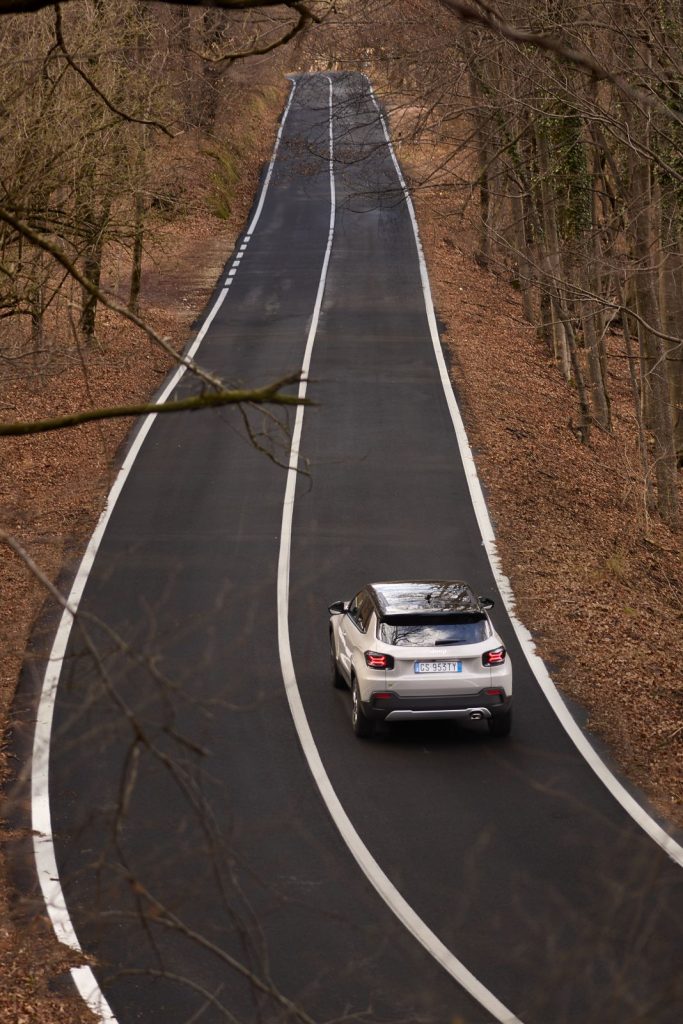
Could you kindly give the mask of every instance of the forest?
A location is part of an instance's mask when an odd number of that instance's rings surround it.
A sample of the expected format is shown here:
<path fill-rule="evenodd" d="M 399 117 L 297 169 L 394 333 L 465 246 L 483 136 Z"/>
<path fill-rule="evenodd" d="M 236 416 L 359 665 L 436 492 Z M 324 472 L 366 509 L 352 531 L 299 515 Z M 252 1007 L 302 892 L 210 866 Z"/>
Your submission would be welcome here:
<path fill-rule="evenodd" d="M 372 80 L 387 115 L 418 211 L 430 274 L 441 281 L 435 295 L 457 297 L 459 252 L 473 275 L 511 293 L 515 318 L 558 395 L 552 426 L 595 473 L 607 444 L 627 483 L 614 481 L 608 513 L 572 550 L 621 536 L 624 546 L 600 552 L 602 609 L 619 592 L 613 625 L 645 710 L 637 723 L 615 723 L 609 709 L 610 656 L 596 662 L 595 706 L 590 705 L 593 680 L 578 656 L 566 669 L 567 690 L 587 703 L 602 736 L 623 748 L 622 765 L 674 818 L 682 803 L 676 760 L 683 736 L 675 665 L 680 657 L 683 434 L 683 2 L 672 0 L 202 0 L 185 4 L 170 0 L 0 0 L 0 449 L 3 461 L 0 507 L 3 588 L 15 613 L 3 628 L 1 727 L 11 728 L 12 701 L 28 637 L 47 593 L 58 599 L 59 572 L 80 552 L 102 506 L 132 417 L 150 411 L 179 415 L 211 406 L 238 406 L 239 430 L 268 457 L 279 459 L 280 407 L 292 404 L 299 369 L 266 385 L 223 380 L 184 354 L 188 335 L 248 214 L 262 167 L 269 158 L 289 85 L 285 76 L 317 70 L 361 70 Z M 7 928 L 0 940 L 0 968 L 9 980 L 0 998 L 0 1016 L 28 1022 L 89 1019 L 51 984 L 67 961 L 47 936 Z M 205 279 L 172 316 L 162 308 L 183 286 L 181 272 L 163 289 L 159 282 L 179 252 L 186 270 L 210 250 Z M 184 405 L 152 398 L 164 373 L 179 363 L 198 379 L 200 389 Z M 653 642 L 638 650 L 632 609 L 643 599 Z M 560 629 L 584 639 L 595 619 L 567 609 Z M 498 499 L 505 557 L 504 487 L 495 466 L 486 482 Z M 538 599 L 558 612 L 556 580 Z M 0 918 L 9 920 L 10 888 L 3 879 Z M 518 423 L 499 428 L 524 445 Z M 60 480 L 65 502 L 43 493 Z M 520 584 L 522 611 L 536 608 Z M 512 379 L 506 386 L 523 394 L 528 382 Z M 5 780 L 13 769 L 5 752 L 0 771 Z M 537 496 L 531 483 L 524 503 L 533 507 Z M 467 380 L 455 379 L 467 402 Z"/>
<path fill-rule="evenodd" d="M 108 303 L 138 324 L 141 264 L 148 218 L 174 202 L 153 170 L 177 137 L 193 130 L 211 137 L 218 105 L 218 80 L 240 61 L 252 61 L 318 29 L 332 45 L 332 59 L 341 67 L 360 51 L 380 66 L 404 103 L 419 102 L 421 112 L 412 129 L 424 145 L 438 139 L 443 163 L 458 155 L 479 213 L 481 265 L 514 267 L 525 319 L 534 324 L 576 396 L 576 429 L 587 444 L 592 430 L 611 430 L 608 361 L 625 359 L 630 372 L 645 504 L 673 526 L 678 518 L 677 474 L 683 449 L 683 364 L 680 335 L 683 289 L 681 246 L 681 9 L 676 3 L 418 3 L 218 4 L 200 14 L 176 4 L 7 4 L 7 10 L 44 8 L 35 18 L 6 19 L 2 35 L 4 136 L 2 230 L 2 314 L 9 346 L 38 356 L 44 346 L 46 318 L 64 321 L 88 343 L 94 339 L 98 305 Z M 126 296 L 106 298 L 100 288 L 104 253 L 128 253 Z M 214 155 L 229 179 L 229 156 Z M 77 317 L 74 311 L 75 289 L 81 292 Z"/>

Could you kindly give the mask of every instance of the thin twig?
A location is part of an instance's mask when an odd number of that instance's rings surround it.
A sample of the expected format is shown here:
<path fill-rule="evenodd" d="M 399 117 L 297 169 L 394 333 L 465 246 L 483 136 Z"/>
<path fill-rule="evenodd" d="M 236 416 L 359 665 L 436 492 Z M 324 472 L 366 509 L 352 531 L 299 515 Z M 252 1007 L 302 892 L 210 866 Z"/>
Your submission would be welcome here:
<path fill-rule="evenodd" d="M 216 56 L 193 50 L 188 51 L 208 63 L 218 64 L 226 61 L 230 64 L 237 60 L 253 56 L 262 56 L 289 42 L 305 29 L 310 22 L 321 23 L 322 19 L 308 10 L 302 3 L 296 3 L 291 6 L 299 13 L 299 19 L 288 31 L 271 43 L 260 47 L 255 47 L 245 50 L 226 53 Z"/>
<path fill-rule="evenodd" d="M 139 316 L 110 297 L 81 272 L 63 251 L 44 236 L 35 231 L 4 207 L 0 207 L 0 219 L 12 227 L 35 246 L 50 254 L 88 293 L 96 297 L 102 305 L 133 323 L 178 363 L 184 366 L 205 382 L 218 390 L 224 390 L 223 382 L 219 378 L 200 367 L 195 361 L 175 351 L 167 338 L 162 337 Z"/>
<path fill-rule="evenodd" d="M 74 60 L 66 46 L 63 34 L 61 7 L 57 2 L 54 6 L 55 14 L 55 32 L 57 43 L 70 67 L 84 80 L 89 87 L 102 101 L 112 113 L 129 122 L 158 128 L 170 138 L 174 138 L 173 133 L 161 122 L 139 118 L 129 114 L 114 105 L 111 101 L 83 69 Z"/>

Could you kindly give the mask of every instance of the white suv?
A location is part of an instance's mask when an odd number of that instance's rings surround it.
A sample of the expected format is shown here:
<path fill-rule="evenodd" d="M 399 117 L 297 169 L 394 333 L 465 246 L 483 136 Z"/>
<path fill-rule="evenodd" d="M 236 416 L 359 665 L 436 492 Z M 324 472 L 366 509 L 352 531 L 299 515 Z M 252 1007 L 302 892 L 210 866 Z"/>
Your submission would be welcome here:
<path fill-rule="evenodd" d="M 350 602 L 338 601 L 330 606 L 330 648 L 333 685 L 339 689 L 349 685 L 353 698 L 352 724 L 357 737 L 371 737 L 377 721 L 437 719 L 485 720 L 493 736 L 507 736 L 511 730 L 512 668 L 505 648 L 487 613 L 494 603 L 488 598 L 476 597 L 467 584 L 460 581 L 396 581 L 366 585 Z"/>

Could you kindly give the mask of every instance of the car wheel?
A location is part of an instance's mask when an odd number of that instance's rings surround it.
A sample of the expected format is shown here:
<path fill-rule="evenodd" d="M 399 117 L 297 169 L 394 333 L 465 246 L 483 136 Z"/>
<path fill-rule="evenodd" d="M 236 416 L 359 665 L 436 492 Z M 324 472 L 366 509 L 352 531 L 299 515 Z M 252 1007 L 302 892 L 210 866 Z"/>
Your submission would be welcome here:
<path fill-rule="evenodd" d="M 333 633 L 330 630 L 330 653 L 331 675 L 332 686 L 337 689 L 342 689 L 346 688 L 346 683 L 339 670 L 334 648 Z"/>
<path fill-rule="evenodd" d="M 488 728 L 491 735 L 497 737 L 505 737 L 509 735 L 511 731 L 512 719 L 512 712 L 509 711 L 488 719 Z"/>
<path fill-rule="evenodd" d="M 352 688 L 352 725 L 354 733 L 357 737 L 364 738 L 369 738 L 374 733 L 374 722 L 366 717 L 362 709 L 360 695 L 357 682 L 354 680 Z"/>

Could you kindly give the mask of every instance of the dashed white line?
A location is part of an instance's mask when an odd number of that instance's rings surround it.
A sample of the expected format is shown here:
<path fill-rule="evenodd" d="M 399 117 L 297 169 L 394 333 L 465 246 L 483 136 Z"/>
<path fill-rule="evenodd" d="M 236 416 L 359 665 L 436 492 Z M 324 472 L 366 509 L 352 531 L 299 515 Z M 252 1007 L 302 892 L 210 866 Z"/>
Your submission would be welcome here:
<path fill-rule="evenodd" d="M 64 656 L 74 620 L 83 592 L 106 528 L 122 489 L 143 443 L 156 417 L 152 414 L 144 419 L 130 447 L 108 496 L 107 501 L 78 569 L 52 645 L 43 681 L 37 712 L 31 763 L 31 808 L 34 854 L 38 878 L 48 914 L 58 940 L 72 949 L 82 951 L 65 901 L 56 860 L 49 799 L 49 768 L 52 726 L 55 702 Z M 71 975 L 81 996 L 97 1019 L 108 1024 L 116 1024 L 116 1019 L 90 967 L 84 965 L 71 969 Z M 245 237 L 245 243 L 249 240 L 261 216 L 285 124 L 296 90 L 296 82 L 293 82 L 257 207 Z M 228 288 L 223 287 L 187 353 L 188 358 L 193 357 L 225 298 Z M 181 364 L 172 376 L 160 394 L 158 401 L 163 402 L 177 385 L 187 369 Z"/>

